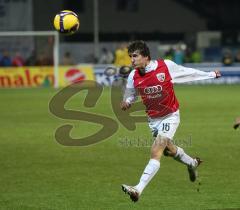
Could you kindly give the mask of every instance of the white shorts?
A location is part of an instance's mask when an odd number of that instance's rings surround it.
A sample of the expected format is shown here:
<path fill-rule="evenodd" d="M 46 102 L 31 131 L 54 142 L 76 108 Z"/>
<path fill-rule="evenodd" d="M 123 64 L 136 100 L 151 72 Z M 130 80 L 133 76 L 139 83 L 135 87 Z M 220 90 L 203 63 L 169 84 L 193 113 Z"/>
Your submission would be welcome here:
<path fill-rule="evenodd" d="M 158 135 L 169 138 L 169 139 L 173 140 L 174 135 L 177 129 L 180 122 L 180 114 L 178 109 L 177 111 L 166 116 L 157 118 L 150 118 L 149 116 L 148 120 L 149 126 L 151 130 L 154 137 L 155 137 Z"/>

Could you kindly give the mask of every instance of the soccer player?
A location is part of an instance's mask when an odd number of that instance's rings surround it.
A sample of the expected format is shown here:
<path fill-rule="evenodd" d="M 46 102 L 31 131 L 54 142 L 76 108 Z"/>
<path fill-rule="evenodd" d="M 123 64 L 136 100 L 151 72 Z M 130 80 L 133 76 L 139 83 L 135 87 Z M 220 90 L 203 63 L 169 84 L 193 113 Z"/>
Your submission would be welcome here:
<path fill-rule="evenodd" d="M 173 144 L 173 138 L 178 126 L 180 122 L 179 104 L 174 92 L 173 83 L 182 83 L 192 81 L 216 78 L 220 77 L 221 75 L 220 71 L 210 72 L 205 72 L 194 69 L 181 66 L 169 60 L 151 60 L 150 52 L 148 47 L 144 41 L 133 41 L 128 47 L 128 52 L 131 59 L 132 67 L 135 69 L 129 74 L 124 95 L 124 98 L 120 105 L 122 110 L 128 110 L 136 100 L 138 93 L 141 97 L 143 103 L 146 107 L 146 112 L 148 116 L 148 120 L 149 126 L 155 139 L 151 149 L 151 158 L 146 166 L 138 184 L 135 186 L 122 185 L 122 190 L 129 195 L 132 201 L 137 202 L 144 189 L 158 171 L 160 167 L 160 161 L 162 154 L 173 157 L 176 160 L 186 165 L 189 175 L 190 180 L 193 182 L 197 179 L 197 168 L 202 161 L 199 157 L 192 158 L 181 148 Z"/>

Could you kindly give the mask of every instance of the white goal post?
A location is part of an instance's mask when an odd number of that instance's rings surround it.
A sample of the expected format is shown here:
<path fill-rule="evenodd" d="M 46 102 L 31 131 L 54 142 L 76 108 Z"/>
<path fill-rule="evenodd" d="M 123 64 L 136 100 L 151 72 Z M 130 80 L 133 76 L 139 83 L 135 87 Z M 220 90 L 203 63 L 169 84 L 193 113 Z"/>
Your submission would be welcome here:
<path fill-rule="evenodd" d="M 46 36 L 51 36 L 54 38 L 53 47 L 53 57 L 54 75 L 54 87 L 57 88 L 59 87 L 58 66 L 59 68 L 59 33 L 56 31 L 8 31 L 6 32 L 0 32 L 0 39 L 3 37 L 9 37 L 7 38 L 14 37 L 27 37 Z"/>

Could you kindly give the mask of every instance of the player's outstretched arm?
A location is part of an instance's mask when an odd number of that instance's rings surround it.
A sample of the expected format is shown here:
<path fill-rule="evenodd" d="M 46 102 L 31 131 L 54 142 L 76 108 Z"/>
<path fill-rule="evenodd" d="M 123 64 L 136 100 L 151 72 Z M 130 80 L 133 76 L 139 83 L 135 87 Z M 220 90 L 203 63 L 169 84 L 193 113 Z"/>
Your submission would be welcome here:
<path fill-rule="evenodd" d="M 191 82 L 201 80 L 217 78 L 221 77 L 221 75 L 220 71 L 216 70 L 215 71 L 207 72 L 192 68 L 182 66 L 175 63 L 169 60 L 164 60 L 169 70 L 169 72 L 172 78 L 173 83 L 180 83 Z"/>
<path fill-rule="evenodd" d="M 240 126 L 240 117 L 237 117 L 233 126 L 235 130 L 236 129 Z"/>

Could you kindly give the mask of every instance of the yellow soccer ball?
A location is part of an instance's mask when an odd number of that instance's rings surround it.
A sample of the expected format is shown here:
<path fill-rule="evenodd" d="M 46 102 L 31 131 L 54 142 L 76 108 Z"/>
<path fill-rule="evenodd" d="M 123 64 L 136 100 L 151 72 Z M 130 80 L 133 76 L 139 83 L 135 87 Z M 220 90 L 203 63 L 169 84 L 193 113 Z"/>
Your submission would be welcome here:
<path fill-rule="evenodd" d="M 56 15 L 54 19 L 54 28 L 61 33 L 68 34 L 72 34 L 76 32 L 79 29 L 80 23 L 79 19 L 77 14 L 72 11 L 68 10 L 63 10 Z"/>

